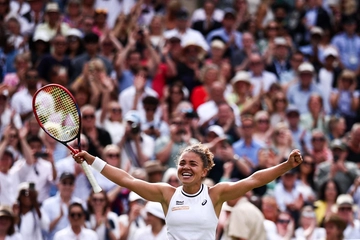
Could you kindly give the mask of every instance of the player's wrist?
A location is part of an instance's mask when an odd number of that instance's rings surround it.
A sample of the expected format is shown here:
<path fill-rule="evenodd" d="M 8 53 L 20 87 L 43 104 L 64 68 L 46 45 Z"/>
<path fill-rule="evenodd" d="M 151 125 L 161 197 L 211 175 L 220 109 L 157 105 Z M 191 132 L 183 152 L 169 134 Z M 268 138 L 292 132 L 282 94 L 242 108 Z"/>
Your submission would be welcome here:
<path fill-rule="evenodd" d="M 91 165 L 96 171 L 101 172 L 106 165 L 107 163 L 101 159 L 97 157 L 96 156 L 92 164 Z"/>

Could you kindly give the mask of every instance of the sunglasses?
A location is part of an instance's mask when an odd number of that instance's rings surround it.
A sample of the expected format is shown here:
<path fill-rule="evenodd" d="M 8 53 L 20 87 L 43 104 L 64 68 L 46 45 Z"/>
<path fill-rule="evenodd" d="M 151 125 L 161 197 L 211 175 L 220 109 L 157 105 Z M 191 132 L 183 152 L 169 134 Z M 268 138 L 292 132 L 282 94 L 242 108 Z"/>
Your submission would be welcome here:
<path fill-rule="evenodd" d="M 348 211 L 350 211 L 354 210 L 350 207 L 341 207 L 337 209 L 342 212 Z"/>
<path fill-rule="evenodd" d="M 144 107 L 145 111 L 150 111 L 155 112 L 156 110 L 156 108 L 152 108 L 148 107 L 149 108 L 145 108 Z"/>
<path fill-rule="evenodd" d="M 87 119 L 94 119 L 95 117 L 95 115 L 94 114 L 90 114 L 88 115 L 83 115 L 82 118 L 86 120 Z"/>
<path fill-rule="evenodd" d="M 64 46 L 68 43 L 64 42 L 54 42 L 54 45 L 63 46 Z"/>
<path fill-rule="evenodd" d="M 315 137 L 311 139 L 313 142 L 318 141 L 322 142 L 325 141 L 325 138 L 321 137 Z"/>
<path fill-rule="evenodd" d="M 289 224 L 290 222 L 290 220 L 282 219 L 278 219 L 277 222 L 281 224 Z"/>
<path fill-rule="evenodd" d="M 260 123 L 264 123 L 268 124 L 269 122 L 269 120 L 267 119 L 260 119 L 256 122 Z"/>
<path fill-rule="evenodd" d="M 94 202 L 98 202 L 101 203 L 105 201 L 105 199 L 103 198 L 92 198 L 93 203 Z"/>
<path fill-rule="evenodd" d="M 245 129 L 249 129 L 253 128 L 253 125 L 242 125 L 242 128 Z"/>
<path fill-rule="evenodd" d="M 119 158 L 120 155 L 118 154 L 112 154 L 110 153 L 106 155 L 107 157 L 112 158 Z"/>
<path fill-rule="evenodd" d="M 27 78 L 25 79 L 30 80 L 37 80 L 38 78 L 39 77 L 35 75 L 33 76 L 29 75 L 25 77 Z"/>
<path fill-rule="evenodd" d="M 309 166 L 313 166 L 316 164 L 314 163 L 305 161 L 304 160 L 302 164 L 305 165 Z"/>
<path fill-rule="evenodd" d="M 286 102 L 286 99 L 276 99 L 275 102 Z"/>
<path fill-rule="evenodd" d="M 173 125 L 183 125 L 183 122 L 172 122 Z"/>
<path fill-rule="evenodd" d="M 72 181 L 62 181 L 62 183 L 61 181 L 62 185 L 67 186 L 73 186 L 74 184 L 74 182 Z"/>
<path fill-rule="evenodd" d="M 75 219 L 76 218 L 81 218 L 83 215 L 83 213 L 77 212 L 73 212 L 69 214 L 71 218 Z"/>
<path fill-rule="evenodd" d="M 110 110 L 114 113 L 121 113 L 122 111 L 122 109 L 118 108 L 113 108 Z"/>

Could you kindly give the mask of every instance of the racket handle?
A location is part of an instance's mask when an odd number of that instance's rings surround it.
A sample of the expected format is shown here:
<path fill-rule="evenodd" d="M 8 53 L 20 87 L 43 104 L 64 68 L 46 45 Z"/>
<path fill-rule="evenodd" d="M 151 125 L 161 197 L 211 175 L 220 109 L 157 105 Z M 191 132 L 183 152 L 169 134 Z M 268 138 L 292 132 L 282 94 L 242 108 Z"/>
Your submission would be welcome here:
<path fill-rule="evenodd" d="M 91 171 L 89 166 L 86 161 L 83 161 L 81 164 L 82 167 L 92 187 L 94 192 L 97 193 L 101 192 L 102 190 L 98 183 L 97 182 L 92 172 Z"/>

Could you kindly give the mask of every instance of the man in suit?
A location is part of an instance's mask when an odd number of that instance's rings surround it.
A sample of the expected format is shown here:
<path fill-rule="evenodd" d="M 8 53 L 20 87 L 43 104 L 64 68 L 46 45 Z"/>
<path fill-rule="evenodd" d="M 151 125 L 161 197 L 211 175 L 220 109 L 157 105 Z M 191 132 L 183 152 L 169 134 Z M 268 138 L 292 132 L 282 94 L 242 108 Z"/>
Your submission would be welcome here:
<path fill-rule="evenodd" d="M 192 28 L 202 33 L 205 38 L 206 38 L 207 34 L 213 30 L 217 29 L 222 27 L 222 24 L 214 18 L 215 4 L 213 1 L 205 1 L 203 8 L 204 10 L 205 15 L 205 19 L 198 20 L 194 22 L 193 21 Z"/>

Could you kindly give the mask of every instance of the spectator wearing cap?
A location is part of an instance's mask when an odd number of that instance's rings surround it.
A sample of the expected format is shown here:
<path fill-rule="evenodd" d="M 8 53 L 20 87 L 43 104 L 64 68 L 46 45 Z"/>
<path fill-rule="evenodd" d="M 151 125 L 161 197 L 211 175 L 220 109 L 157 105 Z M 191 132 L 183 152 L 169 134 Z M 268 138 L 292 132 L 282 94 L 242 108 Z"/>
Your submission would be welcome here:
<path fill-rule="evenodd" d="M 236 21 L 236 13 L 234 9 L 230 8 L 226 8 L 224 11 L 224 16 L 222 22 L 222 27 L 218 29 L 212 31 L 207 35 L 206 39 L 209 44 L 213 41 L 215 37 L 219 38 L 225 42 L 228 48 L 230 48 L 233 52 L 237 49 L 241 49 L 243 48 L 242 41 L 242 34 L 238 31 L 234 30 L 234 25 Z"/>
<path fill-rule="evenodd" d="M 39 64 L 37 68 L 39 75 L 40 79 L 46 81 L 44 82 L 52 83 L 52 75 L 55 69 L 60 67 L 64 67 L 69 76 L 72 74 L 72 70 L 71 61 L 66 55 L 68 44 L 66 37 L 62 35 L 58 34 L 51 39 L 51 46 L 53 50 L 50 54 L 45 56 L 41 59 Z"/>
<path fill-rule="evenodd" d="M 63 229 L 58 231 L 54 236 L 54 240 L 70 239 L 99 240 L 98 236 L 94 230 L 88 229 L 84 227 L 86 216 L 87 214 L 84 208 L 80 203 L 75 202 L 70 204 L 68 210 L 68 214 L 69 226 Z"/>
<path fill-rule="evenodd" d="M 130 192 L 128 199 L 129 204 L 129 208 L 128 213 L 120 215 L 118 219 L 119 220 L 120 230 L 120 239 L 133 240 L 134 240 L 137 233 L 138 232 L 146 228 L 146 224 L 144 216 L 141 214 L 146 204 L 146 200 L 145 200 L 137 194 L 134 192 Z"/>
<path fill-rule="evenodd" d="M 209 32 L 222 27 L 221 23 L 223 16 L 223 11 L 219 9 L 216 8 L 215 2 L 211 0 L 206 0 L 208 1 L 204 1 L 203 7 L 195 10 L 193 13 L 191 21 L 192 21 L 192 29 L 194 29 L 202 33 L 205 38 Z"/>
<path fill-rule="evenodd" d="M 199 31 L 192 29 L 188 27 L 189 19 L 189 15 L 188 11 L 184 8 L 181 8 L 176 14 L 176 26 L 174 29 L 165 31 L 163 36 L 167 39 L 171 39 L 169 38 L 176 36 L 180 37 L 182 44 L 186 43 L 187 42 L 197 42 L 199 46 L 201 46 L 207 52 L 209 48 L 208 44 L 201 33 Z"/>
<path fill-rule="evenodd" d="M 50 50 L 50 38 L 47 34 L 46 31 L 36 31 L 32 38 L 33 45 L 30 45 L 31 60 L 32 66 L 37 67 L 41 59 L 48 54 L 49 54 Z"/>
<path fill-rule="evenodd" d="M 321 65 L 322 65 L 324 52 L 323 48 L 320 47 L 320 42 L 321 44 L 324 33 L 324 30 L 319 27 L 315 26 L 310 29 L 310 41 L 309 45 L 307 45 L 299 47 L 299 51 L 301 51 L 307 59 L 310 62 L 314 65 L 317 70 Z"/>
<path fill-rule="evenodd" d="M 58 160 L 55 164 L 56 169 L 58 177 L 57 182 L 59 181 L 60 177 L 64 173 L 70 173 L 74 175 L 75 179 L 74 183 L 75 187 L 73 192 L 73 196 L 82 200 L 86 201 L 91 191 L 91 186 L 90 186 L 87 178 L 84 173 L 82 168 L 78 164 L 74 163 L 71 153 L 71 151 L 68 151 L 68 156 L 62 159 Z M 80 146 L 82 150 L 88 151 L 89 146 L 88 139 L 84 134 L 81 134 L 81 139 Z M 75 149 L 79 148 L 78 144 L 76 139 L 68 144 Z M 95 176 L 96 178 L 96 173 Z"/>
<path fill-rule="evenodd" d="M 224 65 L 224 61 L 226 61 L 226 57 L 225 59 L 224 56 L 226 50 L 226 46 L 224 42 L 219 39 L 216 39 L 212 41 L 210 45 L 210 57 L 205 60 L 205 63 L 208 64 L 214 64 L 218 66 L 218 67 L 222 67 Z"/>
<path fill-rule="evenodd" d="M 73 69 L 71 77 L 71 82 L 81 75 L 83 68 L 86 63 L 92 59 L 97 58 L 101 59 L 102 60 L 104 64 L 106 69 L 107 75 L 111 75 L 113 68 L 113 67 L 109 60 L 102 56 L 98 54 L 99 42 L 99 37 L 94 33 L 87 33 L 84 37 L 83 39 L 85 48 L 85 52 L 74 59 L 72 61 Z"/>
<path fill-rule="evenodd" d="M 34 188 L 33 183 L 23 182 L 18 187 L 18 207 L 17 226 L 22 236 L 31 239 L 39 239 L 39 240 L 43 239 L 42 231 L 48 231 L 50 222 L 46 213 L 40 210 L 40 207 L 37 201 L 37 192 Z"/>
<path fill-rule="evenodd" d="M 149 136 L 142 131 L 141 121 L 141 117 L 139 111 L 134 110 L 130 110 L 125 114 L 124 119 L 126 123 L 125 129 L 125 133 L 118 145 L 122 149 L 121 154 L 121 161 L 122 159 L 121 168 L 125 170 L 127 166 L 136 167 L 143 167 L 145 162 L 153 158 L 154 154 L 154 146 L 155 144 L 154 139 Z"/>
<path fill-rule="evenodd" d="M 135 6 L 136 2 L 136 1 L 132 0 L 128 0 L 123 2 L 119 2 L 118 0 L 111 0 L 107 1 L 90 1 L 96 4 L 92 5 L 91 4 L 91 8 L 96 9 L 107 9 L 108 13 L 107 20 L 107 24 L 110 29 L 114 28 L 114 27 L 116 20 L 120 13 L 128 14 L 132 14 L 131 9 Z"/>
<path fill-rule="evenodd" d="M 163 239 L 167 239 L 167 233 L 166 228 L 165 217 L 161 204 L 157 202 L 147 202 L 144 209 L 147 215 L 146 216 L 146 220 L 148 224 L 149 227 L 142 229 L 139 230 L 136 234 L 134 238 L 134 240 L 148 240 Z"/>
<path fill-rule="evenodd" d="M 311 148 L 309 149 L 305 149 L 305 152 L 311 154 L 315 161 L 317 167 L 320 163 L 328 161 L 331 162 L 333 158 L 331 148 L 330 150 L 329 145 L 325 136 L 325 133 L 320 129 L 315 129 L 311 131 Z"/>
<path fill-rule="evenodd" d="M 308 102 L 309 99 L 312 94 L 316 93 L 322 96 L 322 94 L 318 87 L 317 87 L 313 81 L 315 74 L 315 70 L 312 64 L 308 63 L 309 62 L 305 62 L 300 65 L 298 69 L 299 77 L 299 82 L 289 87 L 287 94 L 288 102 L 297 106 L 300 114 L 309 113 Z"/>
<path fill-rule="evenodd" d="M 83 34 L 82 33 L 79 29 L 73 28 L 66 33 L 67 43 L 68 41 L 68 46 L 66 54 L 70 60 L 72 60 L 80 55 L 84 52 L 83 38 Z"/>
<path fill-rule="evenodd" d="M 289 55 L 289 51 L 291 46 L 289 46 L 288 42 L 285 38 L 281 37 L 276 37 L 274 40 L 274 46 L 275 44 L 274 52 L 273 54 L 268 56 L 267 67 L 266 65 L 266 70 L 275 74 L 278 80 L 282 82 L 284 82 L 280 80 L 283 79 L 283 74 L 291 70 L 291 65 L 289 59 L 288 61 Z"/>
<path fill-rule="evenodd" d="M 241 37 L 243 48 L 241 49 L 236 49 L 231 55 L 231 65 L 234 67 L 235 71 L 242 71 L 247 69 L 249 64 L 249 58 L 252 53 L 254 53 L 259 52 L 257 47 L 255 43 L 254 36 L 249 32 L 243 32 L 242 35 L 242 39 Z"/>
<path fill-rule="evenodd" d="M 48 217 L 50 221 L 49 231 L 46 234 L 47 239 L 52 240 L 57 232 L 69 226 L 69 221 L 68 217 L 69 209 L 69 205 L 75 202 L 82 204 L 86 204 L 82 200 L 73 196 L 75 179 L 75 175 L 69 172 L 65 172 L 60 175 L 59 181 L 57 185 L 59 192 L 54 196 L 49 198 L 44 201 L 41 207 L 41 211 L 43 211 Z"/>
<path fill-rule="evenodd" d="M 168 135 L 169 133 L 169 128 L 168 124 L 164 121 L 158 118 L 157 118 L 155 113 L 158 111 L 159 103 L 159 99 L 155 97 L 151 96 L 146 96 L 143 100 L 142 99 L 143 103 L 145 114 L 146 115 L 142 117 L 142 124 L 141 122 L 142 129 L 145 133 L 155 139 L 161 136 Z"/>
<path fill-rule="evenodd" d="M 35 35 L 37 31 L 45 31 L 51 39 L 52 38 L 58 34 L 65 34 L 70 28 L 68 24 L 63 22 L 61 22 L 61 20 L 60 15 L 61 17 L 60 9 L 58 3 L 54 2 L 51 2 L 47 3 L 45 8 L 46 20 L 44 23 L 40 23 L 36 28 L 35 31 Z"/>
<path fill-rule="evenodd" d="M 304 200 L 301 186 L 296 183 L 297 177 L 297 172 L 294 168 L 283 175 L 278 183 L 276 183 L 274 190 L 274 194 L 280 211 L 286 211 L 290 212 L 296 222 L 299 217 L 300 211 L 304 204 Z"/>
<path fill-rule="evenodd" d="M 333 157 L 332 161 L 328 161 L 321 163 L 317 166 L 317 169 L 314 182 L 316 183 L 317 187 L 321 186 L 323 183 L 329 179 L 334 179 L 340 187 L 341 193 L 346 193 L 355 180 L 356 178 L 360 176 L 360 172 L 355 163 L 347 161 L 346 156 L 347 154 L 346 149 L 346 145 L 339 139 L 334 139 L 330 144 L 331 149 Z"/>
<path fill-rule="evenodd" d="M 335 64 L 338 58 L 338 53 L 337 51 L 334 47 L 330 46 L 326 48 L 325 47 L 323 55 L 324 59 L 324 64 L 322 68 L 320 68 L 318 75 L 318 86 L 322 91 L 324 99 L 324 105 L 325 109 L 329 109 L 332 110 L 330 103 L 330 98 L 333 88 L 336 88 L 339 76 L 341 73 L 341 68 Z"/>
<path fill-rule="evenodd" d="M 295 238 L 298 239 L 304 239 L 308 238 L 313 239 L 325 239 L 326 235 L 326 232 L 324 228 L 318 227 L 316 225 L 316 216 L 313 207 L 308 205 L 309 206 L 304 206 L 301 211 L 301 213 L 299 221 L 299 225 L 300 225 L 295 231 Z M 314 225 L 315 226 L 313 230 L 311 229 Z"/>
<path fill-rule="evenodd" d="M 290 64 L 290 69 L 282 73 L 279 80 L 281 85 L 285 91 L 286 91 L 291 84 L 297 79 L 298 75 L 298 69 L 302 62 L 303 64 L 304 60 L 304 56 L 300 51 L 296 51 L 291 54 L 289 62 Z"/>
<path fill-rule="evenodd" d="M 0 238 L 4 239 L 15 240 L 19 240 L 23 239 L 21 234 L 16 232 L 15 231 L 16 222 L 15 221 L 15 216 L 11 208 L 11 207 L 4 205 L 0 205 L 0 217 L 1 225 Z"/>
<path fill-rule="evenodd" d="M 286 111 L 286 117 L 288 125 L 292 135 L 293 143 L 295 147 L 302 150 L 303 151 L 306 149 L 310 148 L 311 140 L 310 142 L 311 136 L 311 134 L 305 129 L 300 125 L 300 113 L 296 105 L 289 105 Z"/>
<path fill-rule="evenodd" d="M 63 17 L 62 21 L 68 24 L 69 26 L 70 27 L 74 29 L 80 28 L 82 19 L 83 19 L 82 13 L 81 2 L 80 0 L 68 0 L 65 9 L 65 13 Z"/>
<path fill-rule="evenodd" d="M 249 66 L 250 80 L 253 86 L 252 96 L 258 96 L 259 94 L 262 95 L 262 93 L 267 92 L 269 91 L 272 84 L 277 82 L 277 78 L 275 74 L 265 70 L 265 64 L 262 57 L 258 53 L 254 53 L 249 56 Z"/>
<path fill-rule="evenodd" d="M 157 183 L 162 181 L 163 176 L 165 169 L 160 161 L 156 160 L 151 160 L 144 163 L 144 168 L 147 174 L 147 178 L 148 182 L 153 183 Z"/>
<path fill-rule="evenodd" d="M 338 79 L 336 88 L 332 92 L 330 96 L 330 101 L 333 112 L 333 114 L 343 116 L 346 122 L 347 130 L 350 130 L 352 125 L 356 122 L 356 113 L 359 107 L 359 99 L 360 93 L 357 89 L 357 79 L 356 74 L 352 71 L 346 69 L 343 70 Z"/>
<path fill-rule="evenodd" d="M 360 37 L 356 33 L 357 24 L 356 19 L 352 16 L 344 16 L 342 20 L 344 32 L 338 34 L 334 36 L 332 40 L 332 44 L 336 47 L 339 53 L 339 57 L 340 63 L 342 67 L 356 72 L 358 75 L 360 67 Z"/>
<path fill-rule="evenodd" d="M 337 197 L 336 201 L 336 205 L 334 207 L 333 211 L 344 221 L 345 221 L 347 226 L 344 231 L 344 239 L 360 239 L 360 221 L 359 219 L 355 219 L 355 212 L 357 211 L 357 207 L 354 203 L 353 197 L 351 195 L 347 194 L 342 194 Z"/>
<path fill-rule="evenodd" d="M 89 104 L 84 106 L 80 109 L 81 113 L 82 121 L 82 132 L 88 139 L 89 149 L 88 151 L 98 156 L 102 156 L 103 150 L 105 146 L 112 143 L 111 137 L 108 131 L 107 131 L 96 126 L 95 112 L 95 108 L 91 105 Z"/>

